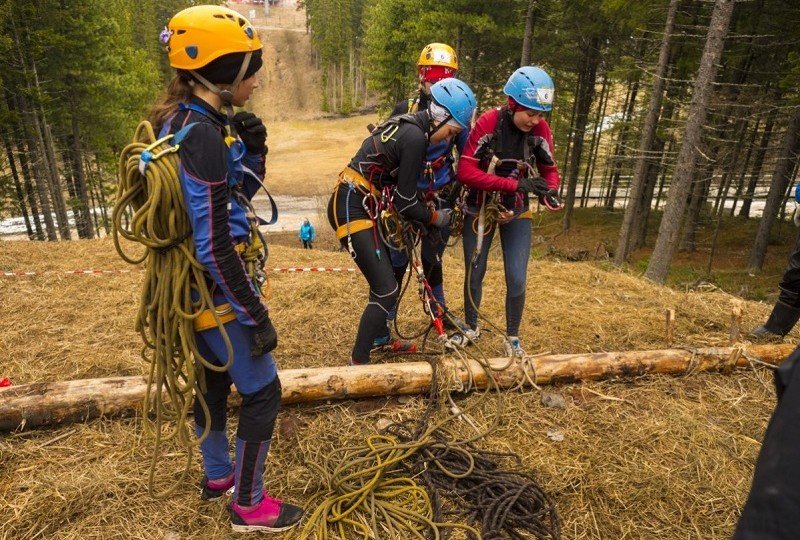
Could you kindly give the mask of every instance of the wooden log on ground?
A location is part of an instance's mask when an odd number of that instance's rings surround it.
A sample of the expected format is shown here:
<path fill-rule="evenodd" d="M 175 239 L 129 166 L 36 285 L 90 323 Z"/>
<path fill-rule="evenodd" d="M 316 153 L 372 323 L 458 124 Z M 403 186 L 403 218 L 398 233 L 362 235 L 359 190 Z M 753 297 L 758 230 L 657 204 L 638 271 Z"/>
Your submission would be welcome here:
<path fill-rule="evenodd" d="M 776 366 L 795 348 L 790 344 L 738 347 L 615 352 L 578 354 L 560 354 L 529 357 L 505 370 L 494 372 L 493 377 L 500 388 L 512 388 L 531 379 L 540 385 L 652 374 L 680 374 L 703 371 L 720 371 L 749 366 L 752 359 Z M 146 382 L 142 376 L 27 384 L 0 389 L 0 431 L 6 431 L 83 421 L 103 416 L 109 417 L 135 414 L 145 394 Z M 282 402 L 286 404 L 352 398 L 425 393 L 431 385 L 432 371 L 429 362 L 410 362 L 351 367 L 331 367 L 281 370 L 280 375 L 283 389 Z M 470 360 L 469 369 L 451 359 L 443 360 L 441 373 L 455 385 L 468 383 L 472 371 L 474 388 L 485 388 L 489 383 L 488 376 L 477 362 Z M 496 368 L 507 365 L 508 358 L 490 359 L 490 364 Z"/>

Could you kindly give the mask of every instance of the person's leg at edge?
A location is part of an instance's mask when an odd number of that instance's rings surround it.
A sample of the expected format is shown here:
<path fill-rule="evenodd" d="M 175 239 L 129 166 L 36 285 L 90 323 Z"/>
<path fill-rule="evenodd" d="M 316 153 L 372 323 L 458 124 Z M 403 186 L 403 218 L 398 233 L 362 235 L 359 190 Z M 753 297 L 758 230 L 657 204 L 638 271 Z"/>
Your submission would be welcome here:
<path fill-rule="evenodd" d="M 234 484 L 234 472 L 230 457 L 230 448 L 226 429 L 227 413 L 227 399 L 230 393 L 231 380 L 228 374 L 204 368 L 205 390 L 201 396 L 195 396 L 194 407 L 195 430 L 198 438 L 204 433 L 207 425 L 209 429 L 208 435 L 200 444 L 201 456 L 205 475 L 201 483 L 201 499 L 206 500 L 215 500 L 223 496 Z M 199 336 L 197 340 L 199 350 L 203 357 L 210 360 L 214 358 L 213 354 Z M 201 403 L 201 399 L 205 401 L 209 414 L 210 426 L 207 422 L 207 418 Z"/>
<path fill-rule="evenodd" d="M 531 219 L 515 219 L 504 225 L 500 226 L 500 237 L 503 256 L 506 287 L 506 299 L 505 303 L 506 317 L 506 332 L 517 355 L 523 354 L 519 342 L 519 329 L 525 304 L 527 277 L 527 268 L 529 259 L 532 233 L 532 223 Z"/>
<path fill-rule="evenodd" d="M 368 229 L 351 235 L 351 239 L 356 256 L 354 260 L 369 284 L 369 301 L 362 314 L 359 324 L 355 342 L 352 353 L 352 364 L 364 364 L 369 363 L 370 355 L 374 340 L 385 332 L 387 316 L 396 303 L 399 289 L 385 244 L 381 248 L 382 254 L 379 259 L 375 253 L 374 238 L 372 230 Z"/>
<path fill-rule="evenodd" d="M 446 303 L 443 282 L 443 273 L 442 258 L 450 233 L 449 227 L 439 229 L 439 234 L 433 236 L 429 235 L 422 238 L 421 247 L 421 252 L 423 268 L 426 278 L 431 287 L 435 302 L 442 311 L 446 310 Z M 444 207 L 447 205 L 440 205 Z"/>
<path fill-rule="evenodd" d="M 392 270 L 399 287 L 402 288 L 406 271 L 408 264 L 408 258 L 404 252 L 390 249 L 388 249 L 389 256 L 392 267 Z M 398 306 L 396 302 L 389 311 L 386 317 L 386 326 L 384 330 L 373 342 L 373 347 L 378 347 L 387 345 L 391 343 L 391 327 L 393 326 L 397 311 Z"/>
<path fill-rule="evenodd" d="M 789 257 L 787 267 L 779 284 L 780 294 L 767 321 L 749 333 L 752 338 L 761 340 L 782 337 L 789 333 L 800 318 L 800 233 L 796 241 L 794 248 Z"/>
<path fill-rule="evenodd" d="M 464 252 L 465 270 L 464 297 L 464 307 L 466 323 L 474 330 L 478 327 L 478 315 L 476 308 L 480 308 L 482 293 L 482 284 L 487 268 L 489 249 L 494 236 L 494 231 L 496 227 L 492 227 L 483 239 L 483 244 L 476 265 L 472 265 L 473 254 L 477 245 L 477 234 L 473 228 L 473 222 L 477 220 L 479 216 L 465 215 L 462 240 Z M 470 301 L 470 293 L 475 304 Z M 466 276 L 470 277 L 467 283 Z"/>
<path fill-rule="evenodd" d="M 264 468 L 281 400 L 281 390 L 275 363 L 271 353 L 266 353 L 258 357 L 252 357 L 250 350 L 253 343 L 252 329 L 235 320 L 224 325 L 233 346 L 234 359 L 228 373 L 242 398 L 236 439 L 234 496 L 230 508 L 232 528 L 238 531 L 263 530 L 283 530 L 299 522 L 303 512 L 300 507 L 269 497 L 263 487 Z M 218 329 L 202 332 L 203 341 L 219 360 L 226 358 L 225 345 Z"/>

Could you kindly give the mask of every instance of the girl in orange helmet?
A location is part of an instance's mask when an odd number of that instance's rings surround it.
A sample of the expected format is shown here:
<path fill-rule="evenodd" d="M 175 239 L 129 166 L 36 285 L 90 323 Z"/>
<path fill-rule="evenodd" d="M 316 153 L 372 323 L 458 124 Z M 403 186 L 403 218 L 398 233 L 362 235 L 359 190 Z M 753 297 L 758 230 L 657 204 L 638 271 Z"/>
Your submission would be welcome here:
<path fill-rule="evenodd" d="M 227 371 L 204 368 L 205 390 L 202 397 L 208 408 L 208 416 L 196 398 L 194 414 L 198 436 L 210 422 L 209 434 L 200 445 L 205 475 L 201 485 L 202 500 L 218 499 L 233 489 L 233 499 L 229 506 L 232 526 L 235 531 L 280 531 L 298 524 L 303 512 L 300 507 L 270 497 L 263 488 L 263 472 L 280 403 L 281 388 L 271 351 L 277 346 L 277 334 L 259 294 L 260 284 L 248 275 L 236 246 L 247 246 L 256 227 L 246 210 L 264 176 L 267 131 L 260 119 L 247 111 L 233 115 L 233 106 L 243 106 L 258 86 L 256 75 L 262 64 L 261 43 L 252 25 L 237 12 L 221 6 L 193 6 L 174 15 L 160 36 L 167 49 L 171 66 L 178 70 L 164 97 L 152 110 L 151 121 L 162 137 L 174 133 L 179 140 L 180 180 L 186 209 L 191 222 L 196 258 L 206 268 L 206 279 L 213 287 L 216 305 L 228 304 L 225 328 L 233 349 L 233 362 Z M 199 330 L 195 324 L 195 339 L 199 353 L 208 360 L 224 366 L 229 353 L 218 327 Z M 232 462 L 226 428 L 227 400 L 233 382 L 242 398 L 235 444 L 235 457 Z"/>

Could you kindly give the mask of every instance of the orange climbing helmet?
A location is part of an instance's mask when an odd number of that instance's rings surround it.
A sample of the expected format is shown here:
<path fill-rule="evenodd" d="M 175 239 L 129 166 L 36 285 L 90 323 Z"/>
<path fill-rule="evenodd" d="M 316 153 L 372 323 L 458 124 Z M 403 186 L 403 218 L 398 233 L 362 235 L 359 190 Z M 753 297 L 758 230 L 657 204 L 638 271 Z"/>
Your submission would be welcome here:
<path fill-rule="evenodd" d="M 201 5 L 184 9 L 172 17 L 161 34 L 160 39 L 167 47 L 169 62 L 173 68 L 190 71 L 199 69 L 220 57 L 233 53 L 251 53 L 261 49 L 262 45 L 257 33 L 251 23 L 239 13 L 231 9 L 215 5 Z"/>

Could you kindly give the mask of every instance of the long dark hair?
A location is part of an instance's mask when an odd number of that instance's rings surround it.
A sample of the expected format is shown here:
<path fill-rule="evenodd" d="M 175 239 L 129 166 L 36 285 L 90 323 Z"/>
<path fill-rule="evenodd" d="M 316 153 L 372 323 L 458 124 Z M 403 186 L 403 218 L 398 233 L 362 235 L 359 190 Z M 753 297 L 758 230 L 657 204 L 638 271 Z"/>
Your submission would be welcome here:
<path fill-rule="evenodd" d="M 193 89 L 188 79 L 178 74 L 172 79 L 167 88 L 153 107 L 148 115 L 148 118 L 157 134 L 166 120 L 177 111 L 179 103 L 186 102 L 190 99 L 193 93 Z"/>

